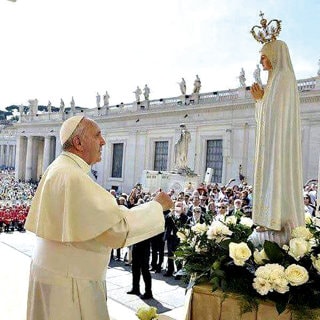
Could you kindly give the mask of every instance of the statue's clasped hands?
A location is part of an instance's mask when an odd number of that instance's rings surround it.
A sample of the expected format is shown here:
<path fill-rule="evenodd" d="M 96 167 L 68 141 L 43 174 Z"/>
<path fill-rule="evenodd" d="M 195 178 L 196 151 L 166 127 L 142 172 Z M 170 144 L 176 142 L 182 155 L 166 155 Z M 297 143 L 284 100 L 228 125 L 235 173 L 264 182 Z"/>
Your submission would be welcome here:
<path fill-rule="evenodd" d="M 252 96 L 256 101 L 262 99 L 264 94 L 264 90 L 260 87 L 258 83 L 253 83 L 253 84 L 250 89 L 250 91 L 252 95 Z"/>

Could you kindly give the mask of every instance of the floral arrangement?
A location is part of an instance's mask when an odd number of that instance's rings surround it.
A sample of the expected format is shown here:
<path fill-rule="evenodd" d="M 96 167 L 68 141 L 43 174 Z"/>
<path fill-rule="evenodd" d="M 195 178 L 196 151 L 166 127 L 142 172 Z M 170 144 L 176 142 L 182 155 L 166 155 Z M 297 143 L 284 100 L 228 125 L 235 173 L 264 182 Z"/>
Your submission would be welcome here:
<path fill-rule="evenodd" d="M 149 307 L 143 306 L 137 310 L 136 315 L 140 320 L 154 320 L 158 319 L 157 308 L 153 307 Z"/>
<path fill-rule="evenodd" d="M 306 227 L 298 227 L 293 230 L 290 242 L 281 248 L 276 242 L 265 241 L 263 247 L 254 247 L 249 238 L 254 228 L 252 219 L 237 214 L 226 218 L 222 221 L 208 221 L 202 224 L 197 224 L 191 227 L 180 228 L 177 235 L 180 239 L 180 243 L 176 253 L 176 259 L 183 261 L 185 273 L 189 282 L 189 288 L 198 283 L 211 283 L 213 291 L 219 289 L 225 292 L 239 293 L 244 298 L 241 304 L 241 313 L 251 311 L 258 306 L 259 300 L 273 300 L 280 315 L 287 307 L 301 319 L 314 319 L 320 307 L 320 230 L 311 219 L 306 220 Z"/>

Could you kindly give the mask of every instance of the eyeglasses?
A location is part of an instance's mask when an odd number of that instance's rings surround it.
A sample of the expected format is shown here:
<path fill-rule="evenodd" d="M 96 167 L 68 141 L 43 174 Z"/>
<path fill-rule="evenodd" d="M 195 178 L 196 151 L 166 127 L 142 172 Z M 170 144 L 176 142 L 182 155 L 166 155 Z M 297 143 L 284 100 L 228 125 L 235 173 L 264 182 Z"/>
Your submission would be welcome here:
<path fill-rule="evenodd" d="M 196 210 L 193 212 L 197 213 L 201 213 L 201 211 Z"/>
<path fill-rule="evenodd" d="M 218 209 L 226 209 L 226 207 L 222 206 L 217 206 Z"/>

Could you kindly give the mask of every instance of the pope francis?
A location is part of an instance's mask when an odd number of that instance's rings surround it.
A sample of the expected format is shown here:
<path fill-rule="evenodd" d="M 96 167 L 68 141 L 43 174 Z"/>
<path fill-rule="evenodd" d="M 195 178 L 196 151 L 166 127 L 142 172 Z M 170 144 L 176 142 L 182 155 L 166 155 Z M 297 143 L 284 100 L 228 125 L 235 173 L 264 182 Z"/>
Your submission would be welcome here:
<path fill-rule="evenodd" d="M 25 226 L 27 230 L 34 232 L 37 236 L 36 244 L 31 264 L 28 296 L 27 319 L 38 320 L 62 320 L 66 319 L 75 320 L 105 320 L 109 319 L 106 301 L 106 272 L 110 256 L 111 249 L 127 246 L 153 236 L 163 231 L 164 225 L 163 211 L 173 206 L 172 200 L 164 193 L 159 193 L 151 202 L 129 210 L 122 206 L 118 206 L 114 197 L 103 188 L 92 180 L 88 174 L 91 165 L 101 160 L 101 150 L 105 142 L 99 127 L 93 120 L 80 116 L 74 116 L 64 122 L 60 130 L 60 138 L 63 151 L 59 157 L 48 167 L 41 180 L 33 200 Z"/>

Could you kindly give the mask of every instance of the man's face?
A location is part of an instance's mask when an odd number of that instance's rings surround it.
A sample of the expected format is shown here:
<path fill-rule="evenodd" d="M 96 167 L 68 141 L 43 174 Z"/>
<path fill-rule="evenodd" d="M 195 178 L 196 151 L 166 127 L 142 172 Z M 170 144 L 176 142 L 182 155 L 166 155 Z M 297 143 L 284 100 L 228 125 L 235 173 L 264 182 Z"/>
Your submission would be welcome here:
<path fill-rule="evenodd" d="M 236 201 L 234 202 L 234 206 L 236 209 L 240 209 L 242 204 L 242 202 L 240 201 Z"/>
<path fill-rule="evenodd" d="M 183 213 L 184 209 L 183 211 L 183 203 L 178 201 L 175 203 L 175 213 L 179 215 Z"/>
<path fill-rule="evenodd" d="M 85 125 L 86 125 L 82 139 L 81 138 L 83 149 L 83 158 L 87 163 L 91 165 L 100 161 L 101 161 L 101 158 L 102 146 L 105 145 L 105 141 L 101 134 L 101 131 L 99 127 L 94 121 L 87 119 L 85 119 L 86 123 Z"/>
<path fill-rule="evenodd" d="M 193 199 L 193 203 L 196 207 L 197 206 L 201 203 L 200 202 L 199 196 L 194 196 Z"/>

